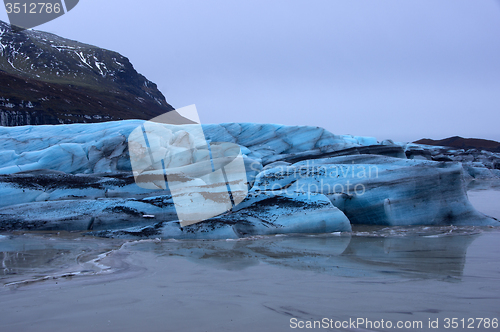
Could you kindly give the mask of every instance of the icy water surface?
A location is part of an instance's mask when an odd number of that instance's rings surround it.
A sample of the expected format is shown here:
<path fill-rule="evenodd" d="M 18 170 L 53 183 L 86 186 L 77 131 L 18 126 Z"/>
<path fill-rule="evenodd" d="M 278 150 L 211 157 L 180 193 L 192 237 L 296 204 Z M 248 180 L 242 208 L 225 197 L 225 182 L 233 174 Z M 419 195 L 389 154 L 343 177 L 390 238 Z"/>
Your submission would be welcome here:
<path fill-rule="evenodd" d="M 319 330 L 361 331 L 365 330 L 384 331 L 397 330 L 396 323 L 412 324 L 414 330 L 470 330 L 461 327 L 445 329 L 452 319 L 481 331 L 500 329 L 479 324 L 478 317 L 491 320 L 500 318 L 500 230 L 495 228 L 467 227 L 379 227 L 356 226 L 353 232 L 316 235 L 307 234 L 257 237 L 227 241 L 127 241 L 86 237 L 73 233 L 29 233 L 7 234 L 0 238 L 0 257 L 2 261 L 0 272 L 0 331 L 139 331 L 290 331 L 302 324 L 321 322 Z M 471 200 L 481 212 L 500 218 L 500 191 L 483 190 L 468 193 Z M 353 320 L 366 323 L 353 326 Z M 437 329 L 428 327 L 431 322 L 437 325 Z M 387 328 L 388 321 L 395 326 Z"/>

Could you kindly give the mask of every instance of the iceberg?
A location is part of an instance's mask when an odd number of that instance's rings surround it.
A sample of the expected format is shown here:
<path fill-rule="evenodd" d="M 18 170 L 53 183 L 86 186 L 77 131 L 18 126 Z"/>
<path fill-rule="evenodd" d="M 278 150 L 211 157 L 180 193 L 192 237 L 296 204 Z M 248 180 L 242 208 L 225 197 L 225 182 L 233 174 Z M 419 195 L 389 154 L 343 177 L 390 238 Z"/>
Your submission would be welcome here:
<path fill-rule="evenodd" d="M 194 149 L 184 159 L 168 161 L 187 175 L 191 166 L 211 160 L 213 168 L 223 164 L 234 147 L 239 148 L 247 177 L 248 195 L 232 201 L 240 202 L 225 212 L 197 224 L 181 226 L 169 186 L 147 187 L 137 185 L 130 159 L 128 137 L 145 122 L 140 119 L 102 123 L 43 126 L 0 127 L 0 230 L 61 230 L 82 231 L 101 236 L 127 237 L 196 238 L 235 238 L 265 234 L 298 233 L 349 232 L 352 224 L 397 225 L 500 225 L 498 221 L 476 211 L 467 199 L 466 181 L 500 177 L 500 159 L 495 153 L 462 151 L 412 144 L 395 143 L 389 140 L 378 142 L 375 138 L 347 135 L 335 135 L 320 127 L 246 123 L 202 124 L 203 135 L 214 151 L 211 159 L 206 151 Z M 191 199 L 201 202 L 207 185 L 194 178 L 187 181 L 178 189 L 188 204 Z M 161 123 L 175 135 L 178 127 Z M 173 152 L 175 146 L 166 145 L 163 155 Z"/>
<path fill-rule="evenodd" d="M 415 159 L 441 161 L 452 161 L 461 163 L 464 169 L 464 175 L 467 182 L 478 182 L 491 181 L 498 183 L 500 179 L 500 153 L 496 153 L 483 150 L 471 149 L 467 150 L 441 146 L 435 146 L 411 143 L 398 143 L 404 149 L 406 156 L 410 159 Z"/>
<path fill-rule="evenodd" d="M 498 225 L 498 221 L 482 214 L 475 210 L 468 200 L 463 177 L 463 170 L 460 164 L 454 163 L 403 159 L 383 156 L 363 155 L 354 155 L 304 161 L 288 166 L 281 166 L 268 169 L 260 172 L 251 191 L 272 190 L 276 191 L 320 193 L 329 197 L 333 204 L 343 211 L 353 224 L 369 224 L 395 226 L 424 225 Z"/>
<path fill-rule="evenodd" d="M 233 239 L 250 236 L 295 233 L 318 233 L 351 232 L 351 225 L 347 217 L 328 200 L 324 195 L 307 193 L 279 194 L 271 192 L 263 192 L 256 194 L 251 194 L 231 211 L 199 223 L 182 227 L 178 221 L 162 222 L 153 225 L 138 227 L 133 227 L 114 231 L 110 230 L 90 233 L 93 235 L 109 237 L 124 238 L 150 237 L 184 239 Z"/>

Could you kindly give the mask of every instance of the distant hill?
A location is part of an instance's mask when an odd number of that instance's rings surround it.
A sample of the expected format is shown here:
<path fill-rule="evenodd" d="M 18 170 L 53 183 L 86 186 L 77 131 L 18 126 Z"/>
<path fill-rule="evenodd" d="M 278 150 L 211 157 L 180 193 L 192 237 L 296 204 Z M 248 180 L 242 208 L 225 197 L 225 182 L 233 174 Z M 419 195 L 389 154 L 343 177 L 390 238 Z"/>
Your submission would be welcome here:
<path fill-rule="evenodd" d="M 13 126 L 31 124 L 50 124 L 84 122 L 98 122 L 125 119 L 150 119 L 166 112 L 173 110 L 155 84 L 136 71 L 128 59 L 116 52 L 62 38 L 53 34 L 32 30 L 18 31 L 5 22 L 0 21 L 0 125 L 5 126 Z"/>
<path fill-rule="evenodd" d="M 414 143 L 421 144 L 437 146 L 444 146 L 461 149 L 470 149 L 485 150 L 493 152 L 500 152 L 500 143 L 492 140 L 488 140 L 475 138 L 464 138 L 457 136 L 453 136 L 455 137 L 451 137 L 439 140 L 426 139 L 422 139 L 414 142 Z"/>

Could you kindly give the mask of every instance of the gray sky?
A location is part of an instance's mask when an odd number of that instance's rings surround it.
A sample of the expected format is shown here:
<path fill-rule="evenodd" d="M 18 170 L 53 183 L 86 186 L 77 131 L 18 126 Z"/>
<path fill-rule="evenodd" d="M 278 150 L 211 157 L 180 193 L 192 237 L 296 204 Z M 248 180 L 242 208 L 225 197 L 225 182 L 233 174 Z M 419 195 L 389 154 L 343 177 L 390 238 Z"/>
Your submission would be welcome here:
<path fill-rule="evenodd" d="M 116 51 L 129 58 L 138 71 L 157 84 L 170 103 L 177 108 L 195 103 L 203 123 L 236 122 L 250 122 L 321 126 L 337 134 L 349 134 L 408 141 L 426 137 L 437 139 L 455 135 L 500 140 L 499 122 L 500 118 L 500 0 L 276 0 L 228 1 L 192 0 L 80 0 L 79 4 L 66 15 L 36 28 L 65 37 Z M 7 21 L 6 11 L 1 11 L 0 19 Z"/>

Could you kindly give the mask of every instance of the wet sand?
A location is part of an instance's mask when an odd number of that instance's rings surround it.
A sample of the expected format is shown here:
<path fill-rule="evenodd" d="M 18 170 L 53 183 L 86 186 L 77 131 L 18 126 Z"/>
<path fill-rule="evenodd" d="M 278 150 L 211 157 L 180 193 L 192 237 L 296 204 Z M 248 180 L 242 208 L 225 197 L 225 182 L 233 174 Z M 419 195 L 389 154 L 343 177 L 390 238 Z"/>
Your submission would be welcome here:
<path fill-rule="evenodd" d="M 361 318 L 376 321 L 422 322 L 423 328 L 414 330 L 445 330 L 445 318 L 500 318 L 500 229 L 472 227 L 416 227 L 412 228 L 356 227 L 352 234 L 304 235 L 259 237 L 235 241 L 141 241 L 129 243 L 106 239 L 82 238 L 72 234 L 18 235 L 14 238 L 0 240 L 0 248 L 4 255 L 0 294 L 0 331 L 291 331 L 290 318 L 306 322 L 326 318 L 341 322 Z M 469 198 L 480 211 L 500 219 L 500 191 L 469 191 Z M 321 330 L 361 331 L 366 330 L 388 331 L 397 329 L 377 328 L 361 325 L 356 328 L 351 327 Z M 428 329 L 429 320 L 438 320 L 438 329 Z"/>

